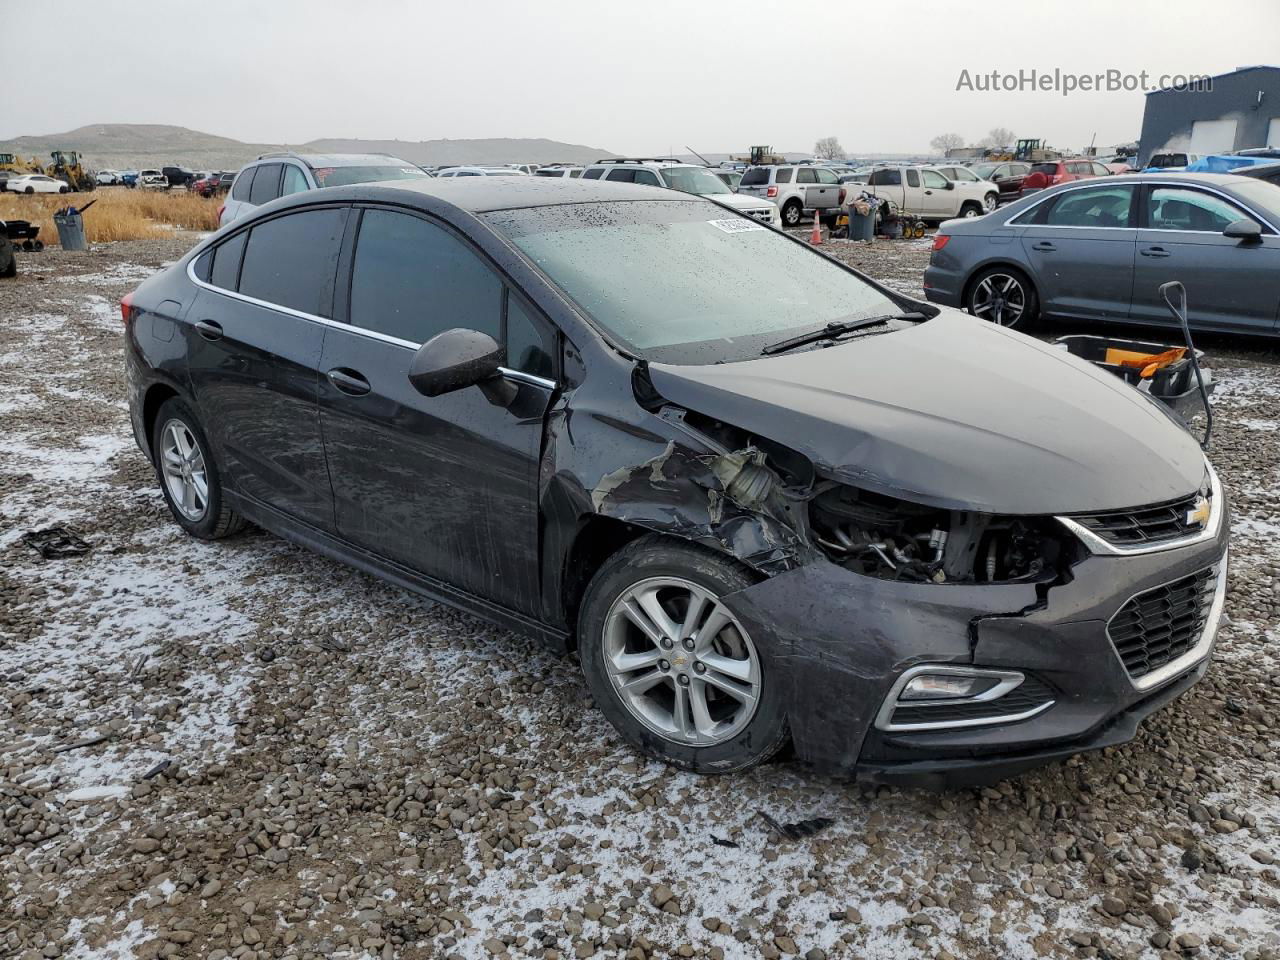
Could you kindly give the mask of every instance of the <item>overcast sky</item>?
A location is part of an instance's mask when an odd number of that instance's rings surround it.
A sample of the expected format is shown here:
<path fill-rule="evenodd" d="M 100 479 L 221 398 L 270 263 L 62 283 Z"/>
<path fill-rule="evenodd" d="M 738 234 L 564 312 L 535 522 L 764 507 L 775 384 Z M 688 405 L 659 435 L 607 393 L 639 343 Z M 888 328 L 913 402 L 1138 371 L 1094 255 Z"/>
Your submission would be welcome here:
<path fill-rule="evenodd" d="M 1138 92 L 957 92 L 961 76 L 1033 69 L 1089 74 L 1110 69 L 1136 74 L 1221 73 L 1242 65 L 1280 62 L 1280 3 L 1275 0 L 1082 0 L 987 4 L 926 0 L 910 3 L 654 0 L 646 3 L 572 0 L 410 2 L 406 0 L 225 0 L 210 4 L 150 5 L 75 2 L 52 9 L 26 0 L 0 0 L 0 62 L 5 65 L 7 95 L 0 99 L 0 137 L 59 132 L 89 123 L 168 123 L 253 142 L 300 143 L 318 137 L 399 138 L 544 137 L 622 152 L 743 151 L 752 143 L 808 152 L 818 137 L 835 135 L 850 153 L 923 151 L 938 133 L 953 132 L 975 141 L 996 125 L 1064 147 L 1083 147 L 1096 134 L 1099 147 L 1138 138 L 1144 99 Z"/>

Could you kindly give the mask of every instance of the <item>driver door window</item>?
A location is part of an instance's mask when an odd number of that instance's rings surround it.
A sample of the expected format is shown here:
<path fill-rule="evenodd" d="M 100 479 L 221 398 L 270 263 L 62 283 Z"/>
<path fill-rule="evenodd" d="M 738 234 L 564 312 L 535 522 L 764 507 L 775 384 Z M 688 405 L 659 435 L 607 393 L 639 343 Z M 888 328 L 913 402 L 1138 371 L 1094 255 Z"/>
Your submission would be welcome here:
<path fill-rule="evenodd" d="M 1150 190 L 1147 207 L 1149 229 L 1221 233 L 1229 223 L 1242 219 L 1253 219 L 1236 207 L 1226 201 L 1209 194 L 1190 189 L 1166 187 L 1156 187 Z"/>

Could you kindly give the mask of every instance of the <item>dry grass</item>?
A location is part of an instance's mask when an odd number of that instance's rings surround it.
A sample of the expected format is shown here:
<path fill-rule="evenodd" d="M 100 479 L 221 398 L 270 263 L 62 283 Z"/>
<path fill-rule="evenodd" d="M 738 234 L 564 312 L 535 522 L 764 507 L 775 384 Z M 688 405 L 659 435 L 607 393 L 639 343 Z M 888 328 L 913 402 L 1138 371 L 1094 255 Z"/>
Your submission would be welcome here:
<path fill-rule="evenodd" d="M 0 194 L 0 219 L 21 219 L 40 225 L 40 239 L 47 245 L 57 244 L 57 232 L 52 219 L 53 211 L 69 205 L 82 207 L 91 200 L 98 201 L 83 214 L 87 239 L 93 243 L 134 239 L 155 235 L 167 225 L 193 230 L 216 230 L 217 212 L 223 201 L 219 198 L 206 199 L 185 190 L 163 192 L 115 187 L 97 190 L 91 193 L 21 195 L 5 192 Z"/>

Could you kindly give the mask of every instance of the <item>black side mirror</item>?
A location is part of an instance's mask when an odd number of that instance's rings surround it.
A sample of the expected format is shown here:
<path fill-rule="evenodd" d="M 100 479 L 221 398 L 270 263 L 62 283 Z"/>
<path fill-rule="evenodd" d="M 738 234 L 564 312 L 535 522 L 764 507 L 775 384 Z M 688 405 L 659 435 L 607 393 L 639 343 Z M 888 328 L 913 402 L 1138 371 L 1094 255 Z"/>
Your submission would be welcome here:
<path fill-rule="evenodd" d="M 517 391 L 516 386 L 502 379 L 499 368 L 505 361 L 505 350 L 490 336 L 477 330 L 454 328 L 436 335 L 419 348 L 410 364 L 408 377 L 413 387 L 425 396 L 434 397 L 478 384 L 492 403 L 504 406 L 510 403 Z"/>
<path fill-rule="evenodd" d="M 1239 219 L 1228 224 L 1223 231 L 1223 237 L 1235 239 L 1243 243 L 1260 242 L 1262 234 L 1261 226 L 1255 221 L 1248 219 Z"/>
<path fill-rule="evenodd" d="M 947 180 L 945 184 L 945 190 L 955 190 L 955 181 Z"/>

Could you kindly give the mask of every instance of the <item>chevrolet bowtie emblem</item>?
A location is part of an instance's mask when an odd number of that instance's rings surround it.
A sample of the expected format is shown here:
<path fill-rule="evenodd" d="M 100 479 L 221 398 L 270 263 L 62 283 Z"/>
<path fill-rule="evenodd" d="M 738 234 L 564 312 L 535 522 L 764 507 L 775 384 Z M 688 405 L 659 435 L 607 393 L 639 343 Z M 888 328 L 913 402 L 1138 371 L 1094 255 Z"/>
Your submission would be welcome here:
<path fill-rule="evenodd" d="M 1189 526 L 1197 526 L 1204 527 L 1208 522 L 1210 515 L 1210 504 L 1207 498 L 1201 496 L 1197 498 L 1192 509 L 1188 510 L 1186 514 L 1186 521 Z"/>

